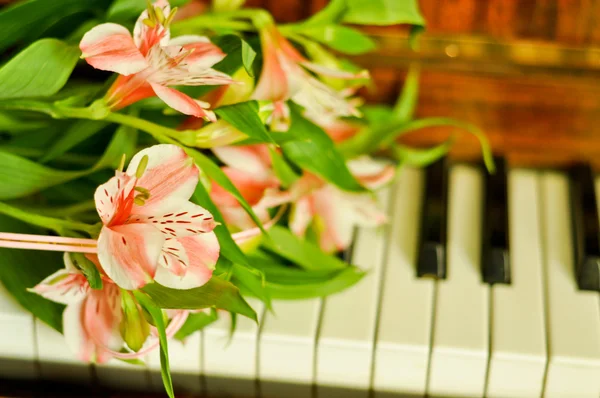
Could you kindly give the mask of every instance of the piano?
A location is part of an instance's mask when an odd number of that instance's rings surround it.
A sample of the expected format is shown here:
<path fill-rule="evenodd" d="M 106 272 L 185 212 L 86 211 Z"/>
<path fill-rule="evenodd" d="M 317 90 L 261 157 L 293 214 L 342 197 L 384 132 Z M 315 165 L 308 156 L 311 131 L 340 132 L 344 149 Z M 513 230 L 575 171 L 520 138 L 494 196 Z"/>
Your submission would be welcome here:
<path fill-rule="evenodd" d="M 347 260 L 370 272 L 360 283 L 341 293 L 323 299 L 273 302 L 273 312 L 267 311 L 257 299 L 250 302 L 261 316 L 260 326 L 242 317 L 230 342 L 228 316 L 182 342 L 169 345 L 175 391 L 206 394 L 210 397 L 360 397 L 449 396 L 474 397 L 598 397 L 600 393 L 600 300 L 598 281 L 600 258 L 598 251 L 600 180 L 584 167 L 561 171 L 502 166 L 490 177 L 479 164 L 444 160 L 423 169 L 403 167 L 395 183 L 378 193 L 389 214 L 389 223 L 378 229 L 358 229 Z M 0 290 L 0 373 L 3 378 L 49 379 L 89 386 L 93 383 L 122 390 L 161 391 L 158 353 L 148 356 L 145 368 L 117 361 L 95 366 L 76 362 L 66 347 L 62 336 L 19 307 L 4 290 Z"/>

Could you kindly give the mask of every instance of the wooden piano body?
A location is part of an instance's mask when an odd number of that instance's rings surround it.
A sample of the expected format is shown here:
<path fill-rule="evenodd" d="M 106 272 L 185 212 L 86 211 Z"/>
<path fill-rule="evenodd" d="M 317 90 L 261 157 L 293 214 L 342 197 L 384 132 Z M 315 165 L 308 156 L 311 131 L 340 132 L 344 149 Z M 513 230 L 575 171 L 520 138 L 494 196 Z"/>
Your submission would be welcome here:
<path fill-rule="evenodd" d="M 371 102 L 393 102 L 410 64 L 421 65 L 418 117 L 448 116 L 474 123 L 488 133 L 495 155 L 506 158 L 506 174 L 499 174 L 499 184 L 504 184 L 505 254 L 510 266 L 510 284 L 488 284 L 483 281 L 481 265 L 491 184 L 480 164 L 480 146 L 472 136 L 460 133 L 450 155 L 451 166 L 443 168 L 447 179 L 443 249 L 446 279 L 417 278 L 423 239 L 423 213 L 428 204 L 427 170 L 404 168 L 395 184 L 380 194 L 390 216 L 390 224 L 378 230 L 358 230 L 349 260 L 370 271 L 369 276 L 353 289 L 325 299 L 302 302 L 275 302 L 273 314 L 254 302 L 261 317 L 260 327 L 241 319 L 234 340 L 227 342 L 227 320 L 222 320 L 183 343 L 170 346 L 176 392 L 213 397 L 397 397 L 404 396 L 573 397 L 600 397 L 600 293 L 578 289 L 578 248 L 583 238 L 598 238 L 597 200 L 600 196 L 600 180 L 587 180 L 586 211 L 578 217 L 592 226 L 578 236 L 573 218 L 584 199 L 572 195 L 571 167 L 577 164 L 600 165 L 600 1 L 544 0 L 421 0 L 421 7 L 429 26 L 417 53 L 409 50 L 405 27 L 367 27 L 380 46 L 376 54 L 355 58 L 373 71 L 375 88 L 364 92 Z M 0 288 L 0 394 L 9 389 L 27 395 L 29 380 L 67 382 L 59 387 L 46 384 L 36 390 L 39 396 L 93 396 L 75 386 L 96 386 L 93 393 L 103 396 L 110 391 L 162 391 L 157 356 L 151 357 L 145 369 L 117 362 L 92 367 L 75 362 L 60 336 L 22 310 Z M 290 22 L 320 9 L 327 0 L 247 0 L 249 5 L 269 8 L 280 22 Z M 454 129 L 432 129 L 403 136 L 403 143 L 424 147 L 443 142 Z"/>

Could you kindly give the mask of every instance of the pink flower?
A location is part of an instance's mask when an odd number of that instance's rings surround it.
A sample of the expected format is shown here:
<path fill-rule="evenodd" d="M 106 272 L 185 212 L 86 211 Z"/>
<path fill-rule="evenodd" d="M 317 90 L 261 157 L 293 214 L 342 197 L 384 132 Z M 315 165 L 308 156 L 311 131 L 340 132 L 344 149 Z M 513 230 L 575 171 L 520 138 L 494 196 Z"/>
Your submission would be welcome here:
<path fill-rule="evenodd" d="M 209 280 L 219 255 L 219 245 L 213 230 L 216 225 L 212 216 L 207 210 L 189 201 L 199 180 L 199 171 L 191 158 L 178 146 L 163 144 L 144 149 L 133 157 L 126 172 L 117 171 L 116 176 L 97 188 L 95 195 L 96 208 L 104 225 L 98 239 L 98 257 L 104 271 L 117 285 L 125 289 L 136 289 L 154 280 L 163 285 L 179 289 L 187 289 L 201 286 Z"/>
<path fill-rule="evenodd" d="M 250 205 L 263 223 L 269 220 L 268 208 L 265 200 L 270 192 L 274 191 L 280 185 L 272 170 L 270 154 L 267 146 L 263 144 L 243 146 L 227 146 L 212 148 L 215 154 L 226 166 L 221 168 L 238 189 L 244 198 Z M 219 185 L 213 182 L 211 190 L 211 197 L 222 213 L 227 225 L 235 230 L 246 230 L 256 226 L 252 220 L 234 197 Z"/>
<path fill-rule="evenodd" d="M 176 85 L 215 85 L 228 84 L 232 82 L 230 77 L 210 67 L 223 59 L 226 55 L 205 37 L 188 35 L 170 39 L 169 25 L 173 18 L 176 10 L 171 11 L 167 0 L 160 0 L 139 16 L 134 29 L 133 38 L 125 27 L 112 23 L 107 23 L 96 26 L 84 35 L 80 43 L 83 58 L 94 68 L 119 73 L 120 75 L 109 90 L 106 97 L 107 103 L 112 109 L 119 109 L 145 98 L 156 95 L 172 108 L 182 113 L 212 120 L 216 119 L 213 112 L 206 110 L 209 105 L 201 101 L 196 100 L 170 87 Z"/>
<path fill-rule="evenodd" d="M 336 91 L 309 73 L 307 69 L 320 75 L 344 79 L 368 78 L 368 72 L 354 73 L 331 69 L 312 63 L 305 58 L 282 36 L 274 25 L 270 25 L 260 31 L 261 43 L 263 51 L 263 70 L 252 98 L 260 100 L 273 101 L 272 114 L 269 120 L 273 129 L 278 130 L 286 130 L 289 125 L 289 110 L 285 102 L 289 99 L 302 106 L 311 114 L 330 114 L 336 116 L 359 116 L 360 114 L 352 102 L 346 99 L 347 93 Z"/>
<path fill-rule="evenodd" d="M 98 290 L 91 289 L 85 277 L 73 264 L 68 252 L 64 256 L 65 267 L 51 275 L 30 290 L 50 300 L 67 305 L 63 313 L 63 333 L 68 347 L 76 355 L 79 360 L 86 362 L 104 363 L 114 357 L 125 359 L 131 359 L 140 357 L 155 349 L 159 346 L 158 339 L 151 334 L 146 340 L 142 349 L 137 352 L 122 353 L 123 349 L 128 348 L 121 334 L 121 329 L 133 326 L 123 322 L 124 316 L 121 303 L 122 293 L 118 286 L 109 279 L 103 276 L 103 288 Z M 168 336 L 172 336 L 183 324 L 188 312 L 180 311 L 172 314 L 172 320 L 167 329 Z M 95 263 L 102 272 L 98 259 L 95 255 L 87 255 L 88 259 Z M 146 322 L 143 317 L 139 315 L 139 322 Z"/>
<path fill-rule="evenodd" d="M 307 173 L 290 188 L 289 195 L 294 204 L 290 217 L 289 227 L 297 236 L 304 236 L 309 226 L 312 226 L 318 237 L 320 247 L 327 252 L 332 252 L 346 249 L 351 243 L 354 227 L 373 227 L 387 222 L 385 212 L 381 210 L 372 194 L 364 193 L 354 193 L 343 191 L 313 175 Z M 360 183 L 371 189 L 376 189 L 390 181 L 394 175 L 394 168 L 388 163 L 374 160 L 367 156 L 348 161 L 350 170 Z"/>

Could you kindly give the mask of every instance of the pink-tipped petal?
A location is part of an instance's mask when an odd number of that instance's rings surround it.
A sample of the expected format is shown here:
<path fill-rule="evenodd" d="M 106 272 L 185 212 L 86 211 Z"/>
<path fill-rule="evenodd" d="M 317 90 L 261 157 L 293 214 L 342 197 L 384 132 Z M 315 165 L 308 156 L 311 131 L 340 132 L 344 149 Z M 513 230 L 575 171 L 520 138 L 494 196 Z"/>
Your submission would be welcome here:
<path fill-rule="evenodd" d="M 226 146 L 216 147 L 212 149 L 214 154 L 226 165 L 238 170 L 243 171 L 251 175 L 257 179 L 268 179 L 272 175 L 270 155 L 267 146 L 263 144 L 256 145 L 236 146 Z"/>
<path fill-rule="evenodd" d="M 168 213 L 154 212 L 153 215 L 133 214 L 128 222 L 132 224 L 135 223 L 144 223 L 153 226 L 164 234 L 166 238 L 181 237 L 203 233 L 212 231 L 216 225 L 213 217 L 210 212 L 198 205 L 192 203 L 186 200 L 173 198 L 169 200 Z"/>
<path fill-rule="evenodd" d="M 120 333 L 120 324 L 122 319 L 121 300 L 121 294 L 119 288 L 115 285 L 111 283 L 107 283 L 102 290 L 95 290 L 91 292 L 85 303 L 82 314 L 83 318 L 83 326 L 87 334 L 96 346 L 96 356 L 95 361 L 98 363 L 104 363 L 112 357 L 109 351 L 118 351 L 123 347 L 124 343 Z"/>
<path fill-rule="evenodd" d="M 66 345 L 78 360 L 89 363 L 95 361 L 97 356 L 97 349 L 96 345 L 86 331 L 83 324 L 83 312 L 86 301 L 80 301 L 67 306 L 63 313 L 63 332 Z"/>
<path fill-rule="evenodd" d="M 82 52 L 82 57 L 92 66 L 98 69 L 115 72 L 124 75 L 130 75 L 141 71 L 148 67 L 148 63 L 142 54 L 136 46 L 128 30 L 124 27 L 120 25 L 112 23 L 104 23 L 93 28 L 84 35 L 80 43 L 80 48 Z"/>
<path fill-rule="evenodd" d="M 178 91 L 156 83 L 150 83 L 150 84 L 156 95 L 170 107 L 182 113 L 200 118 L 209 118 L 211 115 L 196 101 L 190 97 Z"/>
<path fill-rule="evenodd" d="M 192 52 L 185 58 L 185 62 L 190 66 L 196 68 L 205 69 L 211 67 L 225 58 L 226 54 L 217 46 L 211 43 L 207 37 L 194 35 L 183 35 L 171 40 L 168 46 L 181 46 L 184 50 Z"/>
<path fill-rule="evenodd" d="M 351 203 L 343 199 L 343 193 L 339 191 L 331 186 L 326 186 L 313 193 L 314 202 L 313 203 L 315 215 L 319 218 L 318 230 L 320 246 L 325 252 L 330 252 L 347 249 L 352 241 L 354 226 L 353 208 Z"/>
<path fill-rule="evenodd" d="M 212 232 L 178 239 L 181 245 L 185 250 L 189 259 L 189 265 L 186 273 L 183 277 L 175 275 L 166 268 L 160 267 L 156 275 L 155 279 L 158 283 L 171 288 L 178 289 L 190 289 L 204 285 L 211 277 L 219 256 L 219 245 L 215 234 Z"/>
<path fill-rule="evenodd" d="M 132 159 L 126 171 L 128 175 L 135 176 L 141 160 L 147 155 L 148 161 L 146 169 L 141 178 L 137 180 L 137 186 L 149 191 L 150 195 L 141 206 L 136 204 L 133 207 L 132 212 L 138 215 L 145 215 L 152 216 L 168 214 L 171 210 L 175 211 L 180 204 L 180 200 L 188 200 L 194 192 L 199 180 L 198 170 L 192 159 L 179 146 L 168 144 L 160 144 L 145 149 L 137 153 Z"/>
<path fill-rule="evenodd" d="M 67 265 L 67 269 L 61 269 L 46 278 L 30 290 L 30 291 L 38 294 L 47 299 L 67 305 L 81 301 L 86 297 L 90 289 L 90 287 L 84 275 L 75 269 L 69 270 Z M 65 257 L 71 263 L 69 254 L 65 252 Z"/>
<path fill-rule="evenodd" d="M 261 44 L 263 51 L 263 65 L 261 75 L 252 97 L 254 99 L 260 100 L 281 101 L 285 101 L 289 96 L 288 79 L 280 58 L 277 53 L 278 49 L 273 37 L 267 32 L 261 32 Z"/>
<path fill-rule="evenodd" d="M 347 162 L 348 168 L 361 184 L 370 189 L 376 189 L 386 184 L 392 180 L 395 174 L 395 167 L 388 161 L 374 159 L 366 155 L 351 160 Z"/>
<path fill-rule="evenodd" d="M 165 240 L 159 262 L 159 270 L 156 271 L 158 276 L 161 267 L 166 269 L 171 273 L 179 277 L 184 277 L 189 266 L 189 261 L 188 256 L 184 248 L 177 238 L 169 238 Z"/>
<path fill-rule="evenodd" d="M 294 206 L 292 212 L 290 216 L 289 227 L 292 232 L 298 236 L 304 236 L 307 229 L 311 222 L 313 218 L 314 214 L 312 207 L 312 200 L 310 196 L 305 196 L 297 201 Z"/>
<path fill-rule="evenodd" d="M 119 175 L 113 177 L 107 182 L 99 186 L 95 191 L 94 198 L 97 211 L 103 223 L 106 225 L 124 222 L 130 214 L 133 203 L 134 186 L 136 182 L 134 178 L 119 172 Z"/>
<path fill-rule="evenodd" d="M 255 178 L 253 175 L 230 167 L 223 167 L 222 170 L 236 187 L 244 199 L 252 206 L 257 204 L 262 198 L 267 189 L 278 186 L 278 182 L 274 179 L 270 179 L 264 180 Z M 215 183 L 213 183 L 213 188 L 211 191 L 211 197 L 220 205 L 234 206 L 239 205 L 237 200 L 228 192 Z"/>
<path fill-rule="evenodd" d="M 103 227 L 98 240 L 98 257 L 103 269 L 112 280 L 123 289 L 132 290 L 137 289 L 152 281 L 156 272 L 161 251 L 165 238 L 159 230 L 148 224 L 128 224 L 109 228 Z"/>

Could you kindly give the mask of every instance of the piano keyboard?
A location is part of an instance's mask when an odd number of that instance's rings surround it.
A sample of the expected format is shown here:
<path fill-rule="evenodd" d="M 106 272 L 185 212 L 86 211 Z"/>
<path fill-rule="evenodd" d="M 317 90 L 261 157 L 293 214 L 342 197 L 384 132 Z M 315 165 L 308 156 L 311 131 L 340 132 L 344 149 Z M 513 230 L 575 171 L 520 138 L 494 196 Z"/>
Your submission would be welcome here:
<path fill-rule="evenodd" d="M 600 318 L 598 233 L 600 224 L 595 193 L 600 194 L 600 179 L 594 184 L 590 173 L 512 169 L 491 177 L 477 166 L 458 164 L 422 170 L 403 168 L 395 185 L 378 194 L 389 213 L 389 224 L 378 229 L 357 231 L 349 261 L 370 272 L 359 284 L 335 296 L 304 301 L 276 301 L 271 313 L 258 301 L 251 302 L 261 317 L 260 327 L 240 316 L 234 337 L 228 340 L 229 319 L 227 315 L 183 343 L 171 342 L 170 357 L 176 391 L 240 397 L 359 397 L 419 396 L 504 397 L 600 397 Z M 0 377 L 59 380 L 137 390 L 162 390 L 158 353 L 147 358 L 144 368 L 117 361 L 98 366 L 79 364 L 67 350 L 61 336 L 24 311 L 0 287 Z"/>

